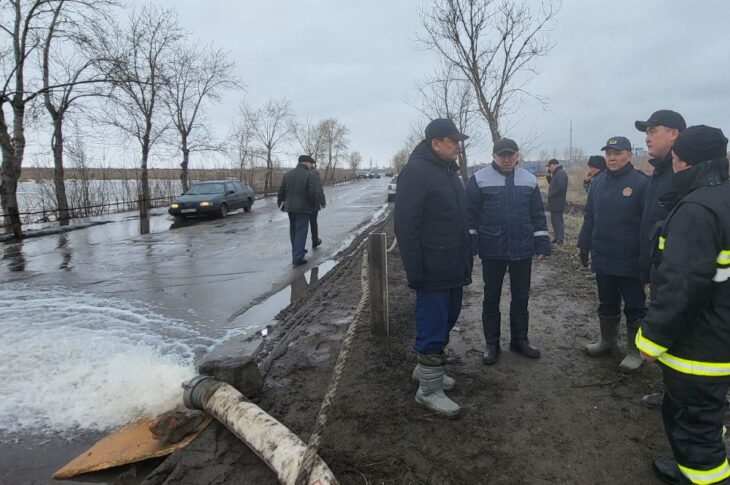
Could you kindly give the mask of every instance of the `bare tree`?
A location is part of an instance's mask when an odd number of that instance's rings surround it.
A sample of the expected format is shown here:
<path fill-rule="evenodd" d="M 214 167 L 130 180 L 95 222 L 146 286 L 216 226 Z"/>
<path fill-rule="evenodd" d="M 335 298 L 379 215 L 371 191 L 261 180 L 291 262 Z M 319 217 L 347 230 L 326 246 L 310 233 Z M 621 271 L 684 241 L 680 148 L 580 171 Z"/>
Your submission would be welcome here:
<path fill-rule="evenodd" d="M 85 33 L 94 23 L 104 21 L 107 14 L 106 9 L 116 3 L 106 0 L 86 0 L 84 1 L 59 1 L 52 5 L 50 19 L 41 43 L 40 70 L 42 74 L 44 93 L 44 106 L 51 120 L 53 129 L 51 144 L 54 162 L 53 179 L 55 191 L 58 219 L 63 222 L 70 217 L 64 177 L 64 122 L 70 109 L 84 98 L 104 95 L 107 88 L 107 80 L 94 66 L 96 60 L 88 55 L 88 40 Z M 56 89 L 51 89 L 52 84 L 60 86 Z"/>
<path fill-rule="evenodd" d="M 52 15 L 52 8 L 56 2 L 49 0 L 7 0 L 0 3 L 0 32 L 4 37 L 0 46 L 0 70 L 2 74 L 0 81 L 0 149 L 2 160 L 0 167 L 0 201 L 3 211 L 5 224 L 11 226 L 14 234 L 18 238 L 22 236 L 22 230 L 17 197 L 17 191 L 26 145 L 25 133 L 26 109 L 41 95 L 46 91 L 61 86 L 30 86 L 26 78 L 29 58 L 39 46 L 39 39 L 35 32 L 43 29 Z M 12 121 L 8 120 L 7 108 L 11 111 Z"/>
<path fill-rule="evenodd" d="M 334 176 L 338 161 L 347 151 L 349 141 L 346 136 L 349 135 L 349 129 L 335 118 L 330 118 L 320 122 L 320 126 L 323 136 L 323 155 L 326 159 L 325 173 L 323 179 L 325 181 L 330 181 L 334 180 Z"/>
<path fill-rule="evenodd" d="M 323 153 L 324 145 L 324 138 L 325 134 L 322 122 L 314 123 L 308 119 L 302 123 L 293 123 L 292 132 L 301 152 L 312 157 L 316 160 L 320 158 Z"/>
<path fill-rule="evenodd" d="M 362 155 L 357 151 L 353 151 L 350 155 L 348 159 L 348 161 L 350 169 L 353 173 L 357 172 L 357 171 L 359 167 L 362 162 Z"/>
<path fill-rule="evenodd" d="M 229 149 L 233 152 L 232 155 L 237 162 L 239 173 L 239 180 L 246 180 L 253 188 L 254 182 L 255 164 L 256 160 L 262 158 L 263 153 L 254 146 L 254 135 L 252 126 L 244 116 L 232 126 L 229 138 Z"/>
<path fill-rule="evenodd" d="M 400 172 L 407 162 L 411 151 L 409 147 L 405 146 L 396 152 L 391 161 L 391 164 L 395 172 Z"/>
<path fill-rule="evenodd" d="M 480 142 L 479 131 L 477 125 L 481 118 L 477 106 L 473 90 L 471 85 L 452 64 L 442 62 L 440 67 L 432 76 L 417 84 L 415 99 L 410 100 L 409 104 L 420 112 L 424 117 L 426 122 L 438 118 L 449 118 L 455 123 L 460 132 L 467 134 L 470 138 L 461 143 L 461 151 L 458 159 L 463 182 L 468 180 L 468 167 L 467 150 Z"/>
<path fill-rule="evenodd" d="M 282 142 L 287 141 L 291 135 L 292 125 L 291 121 L 292 117 L 290 102 L 285 99 L 270 99 L 264 106 L 258 109 L 253 109 L 245 104 L 241 106 L 242 115 L 251 128 L 254 138 L 266 156 L 266 171 L 264 183 L 264 190 L 266 194 L 272 188 L 274 161 L 274 157 Z"/>
<path fill-rule="evenodd" d="M 426 34 L 421 44 L 437 53 L 448 63 L 459 69 L 473 87 L 478 109 L 488 124 L 494 143 L 501 138 L 501 120 L 515 111 L 524 95 L 534 96 L 525 89 L 531 74 L 535 73 L 535 59 L 547 55 L 553 46 L 547 35 L 556 21 L 559 5 L 550 0 L 543 0 L 534 8 L 530 2 L 519 0 L 432 0 L 429 7 L 421 9 L 421 18 Z"/>
<path fill-rule="evenodd" d="M 173 10 L 162 9 L 151 3 L 131 13 L 128 26 L 124 28 L 116 23 L 106 26 L 98 26 L 96 32 L 98 56 L 103 59 L 99 66 L 113 82 L 115 88 L 108 104 L 109 111 L 106 121 L 131 139 L 138 142 L 141 150 L 140 193 L 140 215 L 146 218 L 150 204 L 150 194 L 148 164 L 153 147 L 170 126 L 170 121 L 162 116 L 166 86 L 169 81 L 171 69 L 170 63 L 176 43 L 184 36 Z"/>
<path fill-rule="evenodd" d="M 182 156 L 180 179 L 183 191 L 187 191 L 189 185 L 188 169 L 191 152 L 205 150 L 221 149 L 213 143 L 211 135 L 203 118 L 206 102 L 219 101 L 222 92 L 229 89 L 241 89 L 241 84 L 233 77 L 234 64 L 224 50 L 212 48 L 203 48 L 196 44 L 181 44 L 175 49 L 171 64 L 170 80 L 166 85 L 167 92 L 166 101 L 175 127 L 179 135 L 179 146 Z"/>

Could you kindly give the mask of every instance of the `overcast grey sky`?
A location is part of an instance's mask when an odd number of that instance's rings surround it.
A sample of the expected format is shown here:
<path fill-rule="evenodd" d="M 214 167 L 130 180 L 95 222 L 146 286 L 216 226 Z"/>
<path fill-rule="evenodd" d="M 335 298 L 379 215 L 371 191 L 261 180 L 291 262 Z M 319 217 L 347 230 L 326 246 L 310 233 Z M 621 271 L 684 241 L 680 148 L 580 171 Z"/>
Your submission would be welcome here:
<path fill-rule="evenodd" d="M 289 97 L 298 119 L 336 117 L 351 129 L 351 148 L 385 166 L 404 140 L 419 114 L 404 102 L 418 80 L 431 72 L 436 60 L 434 54 L 417 49 L 415 39 L 421 30 L 417 0 L 314 0 L 304 1 L 198 0 L 156 0 L 162 5 L 176 7 L 182 26 L 203 41 L 227 47 L 246 86 L 245 98 L 256 107 L 272 97 Z M 723 0 L 605 0 L 565 0 L 552 36 L 556 46 L 549 56 L 538 61 L 539 74 L 529 83 L 529 90 L 547 99 L 547 110 L 533 101 L 524 105 L 514 118 L 522 121 L 507 134 L 518 141 L 534 130 L 541 133 L 539 149 L 563 151 L 568 144 L 570 119 L 574 128 L 574 145 L 582 147 L 587 154 L 597 152 L 609 136 L 626 135 L 636 144 L 643 145 L 643 136 L 632 127 L 635 119 L 646 119 L 655 109 L 668 108 L 681 112 L 689 124 L 710 124 L 730 132 L 727 113 L 730 106 L 730 29 L 730 2 Z M 244 94 L 231 95 L 211 111 L 210 119 L 222 133 L 227 129 Z M 489 144 L 471 155 L 472 160 L 486 161 L 492 148 Z"/>

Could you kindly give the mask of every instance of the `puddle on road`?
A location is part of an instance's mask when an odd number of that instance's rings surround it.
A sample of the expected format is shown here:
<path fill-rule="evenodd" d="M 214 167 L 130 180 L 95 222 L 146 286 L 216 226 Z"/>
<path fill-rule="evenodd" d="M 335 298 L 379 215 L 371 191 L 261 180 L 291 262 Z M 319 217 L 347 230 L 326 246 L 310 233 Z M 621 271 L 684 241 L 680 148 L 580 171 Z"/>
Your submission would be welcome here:
<path fill-rule="evenodd" d="M 300 275 L 287 287 L 274 294 L 260 303 L 253 306 L 230 322 L 227 326 L 242 328 L 250 334 L 264 332 L 268 333 L 267 326 L 275 323 L 275 317 L 278 313 L 289 305 L 301 299 L 311 285 L 315 284 L 338 263 L 333 260 L 328 260 Z"/>

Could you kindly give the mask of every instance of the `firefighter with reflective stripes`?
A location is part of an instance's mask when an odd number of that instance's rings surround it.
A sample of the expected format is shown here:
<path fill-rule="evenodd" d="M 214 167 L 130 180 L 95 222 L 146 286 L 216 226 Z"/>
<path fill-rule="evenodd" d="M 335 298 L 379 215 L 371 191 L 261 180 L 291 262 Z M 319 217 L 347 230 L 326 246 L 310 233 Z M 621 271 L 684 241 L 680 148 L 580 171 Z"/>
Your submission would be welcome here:
<path fill-rule="evenodd" d="M 681 199 L 670 213 L 658 235 L 654 257 L 657 266 L 653 277 L 654 293 L 648 312 L 636 336 L 636 344 L 643 360 L 661 363 L 665 388 L 662 413 L 666 433 L 675 459 L 661 457 L 654 460 L 653 467 L 656 474 L 667 483 L 730 484 L 730 469 L 723 440 L 723 416 L 727 408 L 726 394 L 730 385 L 730 240 L 730 184 L 728 180 L 727 139 L 720 129 L 700 125 L 688 128 L 679 135 L 673 147 L 674 188 Z"/>

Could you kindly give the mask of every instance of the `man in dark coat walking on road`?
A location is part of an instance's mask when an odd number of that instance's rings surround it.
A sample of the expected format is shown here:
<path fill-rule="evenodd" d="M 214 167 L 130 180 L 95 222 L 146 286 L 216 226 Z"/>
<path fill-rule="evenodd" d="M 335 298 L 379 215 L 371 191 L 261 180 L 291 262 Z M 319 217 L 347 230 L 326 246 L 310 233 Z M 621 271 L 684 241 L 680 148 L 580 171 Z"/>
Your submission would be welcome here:
<path fill-rule="evenodd" d="M 297 167 L 285 173 L 278 192 L 277 203 L 280 208 L 288 213 L 290 225 L 290 237 L 292 248 L 292 263 L 295 267 L 308 263 L 304 258 L 306 252 L 305 248 L 309 223 L 309 217 L 314 210 L 317 202 L 317 193 L 316 182 L 311 172 L 315 161 L 310 157 L 306 155 L 300 157 Z"/>
<path fill-rule="evenodd" d="M 322 244 L 322 240 L 319 238 L 318 223 L 318 212 L 326 207 L 326 200 L 320 175 L 316 167 L 316 160 L 313 160 L 312 174 L 314 179 L 317 195 L 317 200 L 313 211 L 310 215 L 310 223 L 312 244 L 312 248 L 315 249 Z M 300 162 L 302 158 L 307 156 L 300 156 Z"/>
<path fill-rule="evenodd" d="M 557 159 L 550 159 L 547 165 L 549 173 L 548 208 L 551 214 L 551 221 L 554 237 L 552 242 L 559 245 L 564 244 L 564 219 L 563 215 L 565 209 L 568 186 L 568 178 L 567 174 Z"/>
<path fill-rule="evenodd" d="M 459 167 L 456 161 L 460 152 L 460 142 L 469 137 L 460 133 L 450 119 L 435 119 L 425 128 L 425 139 L 413 150 L 408 162 L 399 174 L 394 213 L 395 232 L 409 287 L 416 290 L 415 324 L 416 338 L 414 349 L 418 355 L 418 364 L 413 376 L 420 381 L 415 401 L 435 412 L 452 417 L 460 412 L 460 406 L 443 393 L 455 385 L 455 381 L 444 373 L 445 360 L 444 349 L 449 341 L 449 333 L 454 326 L 461 311 L 463 287 L 471 283 L 471 256 L 463 185 L 459 177 Z"/>

